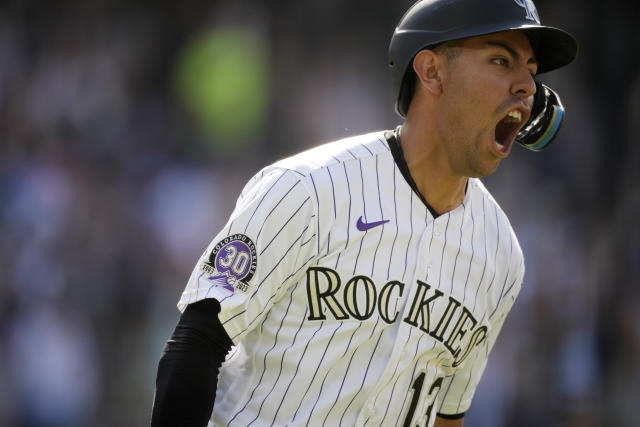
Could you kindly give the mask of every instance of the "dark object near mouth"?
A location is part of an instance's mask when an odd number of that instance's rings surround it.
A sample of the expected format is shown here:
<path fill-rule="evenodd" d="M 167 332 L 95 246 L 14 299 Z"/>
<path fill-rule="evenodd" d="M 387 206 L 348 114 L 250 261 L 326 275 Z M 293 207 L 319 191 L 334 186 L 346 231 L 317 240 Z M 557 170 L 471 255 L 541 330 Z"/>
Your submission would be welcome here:
<path fill-rule="evenodd" d="M 516 141 L 523 146 L 533 151 L 540 151 L 549 146 L 557 134 L 561 126 L 564 116 L 564 108 L 557 93 L 547 86 L 537 81 L 536 82 L 536 91 L 530 119 L 516 136 Z"/>

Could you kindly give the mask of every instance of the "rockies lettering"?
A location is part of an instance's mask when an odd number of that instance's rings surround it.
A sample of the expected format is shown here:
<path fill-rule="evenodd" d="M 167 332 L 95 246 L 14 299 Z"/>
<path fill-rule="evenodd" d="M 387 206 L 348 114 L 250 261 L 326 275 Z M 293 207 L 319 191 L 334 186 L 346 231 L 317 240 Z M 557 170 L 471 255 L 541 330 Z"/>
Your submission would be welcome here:
<path fill-rule="evenodd" d="M 388 324 L 397 320 L 400 313 L 396 310 L 390 318 L 390 294 L 395 289 L 400 297 L 405 285 L 398 281 L 390 281 L 383 286 L 378 300 L 376 288 L 372 280 L 365 276 L 357 276 L 349 279 L 345 285 L 341 305 L 340 301 L 341 281 L 337 272 L 327 268 L 311 267 L 306 271 L 306 283 L 310 314 L 307 320 L 326 320 L 322 307 L 326 305 L 336 320 L 343 320 L 351 317 L 362 321 L 371 317 L 377 307 L 379 317 Z M 426 298 L 431 287 L 418 279 L 418 291 L 414 296 L 409 313 L 403 321 L 410 325 L 418 328 L 444 344 L 454 358 L 453 367 L 459 366 L 470 353 L 472 348 L 482 343 L 487 334 L 487 326 L 476 327 L 477 321 L 466 306 L 458 310 L 462 303 L 449 296 L 449 302 L 439 319 L 430 319 L 430 304 L 437 303 L 444 294 L 436 289 L 431 297 Z M 459 343 L 468 332 L 472 337 L 463 349 Z M 364 308 L 359 308 L 358 293 L 364 300 Z M 324 291 L 320 291 L 322 277 L 326 283 Z M 456 325 L 449 329 L 450 324 Z"/>
<path fill-rule="evenodd" d="M 327 144 L 283 160 L 260 171 L 246 184 L 226 225 L 211 242 L 196 265 L 178 305 L 183 310 L 190 302 L 216 297 L 222 307 L 218 317 L 235 346 L 221 368 L 210 426 L 286 425 L 293 426 L 348 426 L 431 425 L 436 413 L 459 414 L 467 410 L 499 330 L 520 289 L 524 272 L 522 253 L 506 216 L 479 180 L 470 178 L 464 201 L 458 208 L 439 216 L 433 214 L 407 179 L 398 152 L 387 132 L 377 132 Z"/>

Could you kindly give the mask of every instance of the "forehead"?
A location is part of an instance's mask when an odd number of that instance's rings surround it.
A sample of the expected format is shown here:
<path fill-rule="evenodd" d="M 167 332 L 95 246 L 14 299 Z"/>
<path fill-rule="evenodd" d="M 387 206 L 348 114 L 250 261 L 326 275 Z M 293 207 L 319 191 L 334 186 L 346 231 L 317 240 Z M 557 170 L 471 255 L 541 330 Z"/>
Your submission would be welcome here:
<path fill-rule="evenodd" d="M 477 49 L 482 48 L 490 49 L 493 48 L 500 48 L 500 46 L 508 47 L 526 60 L 536 57 L 529 39 L 524 32 L 516 30 L 511 30 L 496 33 L 467 38 L 462 41 L 463 46 Z"/>

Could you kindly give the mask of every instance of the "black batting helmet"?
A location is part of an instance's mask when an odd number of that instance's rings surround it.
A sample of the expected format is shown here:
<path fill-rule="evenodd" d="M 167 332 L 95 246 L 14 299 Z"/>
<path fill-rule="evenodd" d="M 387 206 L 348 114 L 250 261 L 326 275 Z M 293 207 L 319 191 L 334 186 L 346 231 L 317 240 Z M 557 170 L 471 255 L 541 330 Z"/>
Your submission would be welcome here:
<path fill-rule="evenodd" d="M 539 65 L 538 74 L 569 64 L 576 57 L 578 48 L 575 38 L 565 31 L 555 28 L 541 25 L 533 0 L 423 0 L 414 4 L 403 16 L 393 34 L 389 48 L 389 65 L 391 69 L 393 91 L 396 102 L 396 111 L 400 116 L 405 117 L 413 94 L 413 89 L 410 83 L 413 79 L 412 60 L 420 50 L 431 47 L 443 42 L 515 29 L 524 31 L 530 40 Z"/>

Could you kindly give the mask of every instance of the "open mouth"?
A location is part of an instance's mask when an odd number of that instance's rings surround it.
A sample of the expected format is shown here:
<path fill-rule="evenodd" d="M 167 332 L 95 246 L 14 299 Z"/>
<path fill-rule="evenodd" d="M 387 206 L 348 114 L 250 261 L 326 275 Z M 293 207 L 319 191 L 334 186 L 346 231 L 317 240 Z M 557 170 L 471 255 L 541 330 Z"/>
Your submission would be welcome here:
<path fill-rule="evenodd" d="M 496 124 L 494 135 L 494 141 L 498 151 L 504 153 L 508 152 L 522 124 L 522 112 L 518 110 L 512 110 L 501 120 Z"/>

